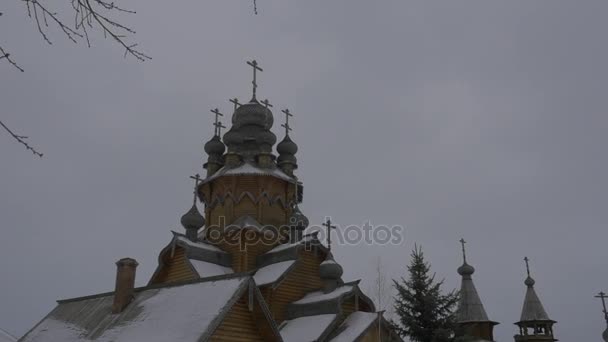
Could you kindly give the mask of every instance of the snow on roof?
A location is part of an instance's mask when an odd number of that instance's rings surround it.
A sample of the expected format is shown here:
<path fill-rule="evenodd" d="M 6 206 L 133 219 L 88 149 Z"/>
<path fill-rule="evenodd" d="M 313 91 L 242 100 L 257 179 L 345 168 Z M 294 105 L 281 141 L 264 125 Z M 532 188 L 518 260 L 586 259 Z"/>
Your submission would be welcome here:
<path fill-rule="evenodd" d="M 255 281 L 258 286 L 270 284 L 276 282 L 295 262 L 295 260 L 288 260 L 263 267 L 258 270 L 253 277 Z"/>
<path fill-rule="evenodd" d="M 284 323 L 280 332 L 284 342 L 307 342 L 316 341 L 327 328 L 332 323 L 336 317 L 336 314 L 322 314 L 324 315 L 308 316 L 302 317 L 287 321 Z"/>
<path fill-rule="evenodd" d="M 215 246 L 205 242 L 201 241 L 194 242 L 189 239 L 186 237 L 180 234 L 180 235 L 176 234 L 176 239 L 181 242 L 191 247 L 202 249 L 204 249 L 215 252 L 221 252 L 223 251 L 219 248 Z"/>
<path fill-rule="evenodd" d="M 151 342 L 182 341 L 199 341 L 209 328 L 218 324 L 217 320 L 231 301 L 248 282 L 248 277 L 232 278 L 193 283 L 169 287 L 145 289 L 136 293 L 133 301 L 121 314 L 111 315 L 112 294 L 85 298 L 62 302 L 42 321 L 23 338 L 22 342 L 43 342 L 52 341 L 73 342 L 79 341 L 118 342 L 144 341 Z"/>
<path fill-rule="evenodd" d="M 254 175 L 264 175 L 271 176 L 288 181 L 293 181 L 293 178 L 289 176 L 277 168 L 266 169 L 257 167 L 249 162 L 245 162 L 239 166 L 233 168 L 228 166 L 223 167 L 211 176 L 203 180 L 202 183 L 206 183 L 221 176 Z"/>
<path fill-rule="evenodd" d="M 344 285 L 337 288 L 332 292 L 326 293 L 319 291 L 312 292 L 306 295 L 301 299 L 297 301 L 293 302 L 293 304 L 306 304 L 323 301 L 335 299 L 339 297 L 344 294 L 348 293 L 352 291 L 354 287 L 353 285 Z"/>
<path fill-rule="evenodd" d="M 332 342 L 350 342 L 354 341 L 363 334 L 378 317 L 378 313 L 373 313 L 367 312 L 357 311 L 350 314 L 338 330 L 342 330 L 339 335 L 330 340 Z"/>
<path fill-rule="evenodd" d="M 195 259 L 188 259 L 200 277 L 207 277 L 223 275 L 227 274 L 234 273 L 233 268 L 223 266 L 208 262 Z"/>
<path fill-rule="evenodd" d="M 0 342 L 15 342 L 18 340 L 15 337 L 2 329 L 0 329 Z"/>
<path fill-rule="evenodd" d="M 272 249 L 265 254 L 268 254 L 273 253 L 281 251 L 298 246 L 299 245 L 312 241 L 316 239 L 316 235 L 311 234 L 303 236 L 302 240 L 292 243 L 288 243 L 282 244 Z"/>

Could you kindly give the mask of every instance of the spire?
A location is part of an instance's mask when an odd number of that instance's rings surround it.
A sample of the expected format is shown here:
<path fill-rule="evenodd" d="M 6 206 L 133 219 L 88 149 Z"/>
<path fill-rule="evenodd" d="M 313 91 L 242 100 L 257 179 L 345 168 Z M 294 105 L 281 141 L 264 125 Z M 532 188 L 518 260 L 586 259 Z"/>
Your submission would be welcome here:
<path fill-rule="evenodd" d="M 520 321 L 524 322 L 531 321 L 550 320 L 534 288 L 535 281 L 530 275 L 529 258 L 525 257 L 524 260 L 526 264 L 527 276 L 524 283 L 527 287 L 527 289 L 523 307 L 521 316 Z"/>
<path fill-rule="evenodd" d="M 463 329 L 465 334 L 474 337 L 485 340 L 493 340 L 493 326 L 499 323 L 490 321 L 474 284 L 472 277 L 475 271 L 474 267 L 468 264 L 466 259 L 465 240 L 461 238 L 460 242 L 462 246 L 463 264 L 457 270 L 462 277 L 459 302 L 456 314 L 456 321 Z M 479 328 L 480 324 L 488 327 L 481 329 Z"/>
<path fill-rule="evenodd" d="M 515 336 L 515 341 L 557 341 L 553 335 L 553 326 L 556 322 L 550 319 L 543 306 L 534 288 L 535 280 L 531 277 L 530 270 L 529 258 L 525 257 L 526 270 L 527 276 L 524 282 L 527 288 L 521 315 L 520 320 L 517 324 L 520 330 L 520 334 Z"/>
<path fill-rule="evenodd" d="M 184 214 L 181 218 L 181 222 L 182 226 L 186 229 L 186 235 L 190 241 L 195 241 L 197 238 L 197 231 L 204 226 L 205 222 L 204 217 L 200 213 L 196 205 L 197 192 L 198 184 L 200 180 L 200 176 L 197 174 L 193 177 L 189 177 L 195 180 L 194 193 L 193 204 L 189 211 Z"/>

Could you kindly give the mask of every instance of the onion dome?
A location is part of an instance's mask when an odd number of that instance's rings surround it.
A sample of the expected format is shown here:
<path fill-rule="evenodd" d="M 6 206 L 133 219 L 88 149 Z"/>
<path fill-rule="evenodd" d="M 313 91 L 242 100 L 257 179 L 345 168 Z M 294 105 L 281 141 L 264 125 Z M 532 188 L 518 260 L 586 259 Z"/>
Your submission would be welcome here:
<path fill-rule="evenodd" d="M 524 284 L 528 287 L 533 287 L 535 284 L 535 280 L 529 276 L 525 279 Z"/>
<path fill-rule="evenodd" d="M 251 159 L 258 155 L 272 152 L 272 147 L 276 142 L 276 136 L 270 130 L 273 124 L 273 116 L 271 111 L 253 98 L 252 101 L 237 108 L 234 112 L 232 118 L 232 126 L 228 132 L 223 136 L 223 141 L 228 147 L 228 152 L 236 153 L 246 158 Z"/>
<path fill-rule="evenodd" d="M 198 230 L 204 226 L 205 220 L 198 210 L 198 209 L 194 203 L 190 210 L 184 214 L 181 218 L 181 223 L 183 227 L 187 230 Z"/>
<path fill-rule="evenodd" d="M 272 127 L 274 121 L 272 113 L 269 109 L 261 104 L 253 98 L 249 103 L 243 104 L 236 109 L 232 117 L 232 127 L 237 129 L 243 126 L 250 125 L 255 125 L 268 130 Z"/>
<path fill-rule="evenodd" d="M 277 145 L 277 152 L 282 155 L 285 154 L 289 154 L 294 155 L 296 154 L 298 150 L 298 146 L 290 139 L 289 135 L 286 135 L 284 139 Z"/>
<path fill-rule="evenodd" d="M 297 205 L 295 205 L 289 218 L 289 223 L 294 226 L 302 230 L 308 227 L 309 223 L 309 221 L 307 217 L 302 213 Z"/>
<path fill-rule="evenodd" d="M 214 135 L 212 139 L 207 142 L 204 146 L 204 149 L 207 154 L 216 156 L 219 155 L 223 155 L 226 149 L 225 145 L 222 142 L 219 136 L 218 135 Z"/>
<path fill-rule="evenodd" d="M 343 273 L 343 269 L 333 258 L 333 254 L 332 256 L 331 251 L 327 256 L 326 260 L 321 263 L 319 269 L 320 277 L 323 279 L 336 280 L 340 279 Z"/>
<path fill-rule="evenodd" d="M 465 262 L 464 263 L 464 264 L 457 269 L 457 272 L 462 276 L 470 276 L 475 272 L 475 268 Z"/>

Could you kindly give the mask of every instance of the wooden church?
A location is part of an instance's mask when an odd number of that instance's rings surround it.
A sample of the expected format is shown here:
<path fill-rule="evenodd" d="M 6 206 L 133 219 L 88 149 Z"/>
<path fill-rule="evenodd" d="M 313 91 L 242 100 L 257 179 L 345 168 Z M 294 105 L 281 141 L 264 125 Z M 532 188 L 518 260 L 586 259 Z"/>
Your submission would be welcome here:
<path fill-rule="evenodd" d="M 358 280 L 342 279 L 343 269 L 335 260 L 329 247 L 320 242 L 316 233 L 304 234 L 309 221 L 297 206 L 303 199 L 303 186 L 294 173 L 298 166 L 296 155 L 298 147 L 290 138 L 289 110 L 285 110 L 285 136 L 273 151 L 277 139 L 272 130 L 274 119 L 270 103 L 256 100 L 256 72 L 263 71 L 254 60 L 247 64 L 253 67 L 253 98 L 247 103 L 241 104 L 235 99 L 230 129 L 221 137 L 220 111 L 215 110 L 215 135 L 204 145 L 207 156 L 205 179 L 196 178 L 193 207 L 180 219 L 186 234 L 174 232 L 170 242 L 160 251 L 157 268 L 146 287 L 134 288 L 137 260 L 126 258 L 118 261 L 115 291 L 59 301 L 55 309 L 19 340 L 24 342 L 75 341 L 125 342 L 274 341 L 298 342 L 321 341 L 401 341 L 360 288 Z M 204 215 L 199 212 L 199 207 L 204 206 Z"/>

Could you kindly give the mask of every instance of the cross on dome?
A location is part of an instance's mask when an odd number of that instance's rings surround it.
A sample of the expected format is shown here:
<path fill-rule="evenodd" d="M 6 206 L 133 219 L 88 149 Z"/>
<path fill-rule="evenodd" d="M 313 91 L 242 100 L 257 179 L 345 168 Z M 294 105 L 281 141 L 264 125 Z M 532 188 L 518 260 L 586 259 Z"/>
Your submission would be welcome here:
<path fill-rule="evenodd" d="M 247 61 L 247 64 L 251 66 L 253 69 L 253 79 L 252 83 L 253 87 L 253 95 L 252 100 L 256 100 L 257 81 L 256 82 L 257 71 L 263 72 L 263 69 L 259 67 L 257 61 L 255 60 L 251 60 L 253 61 Z"/>

